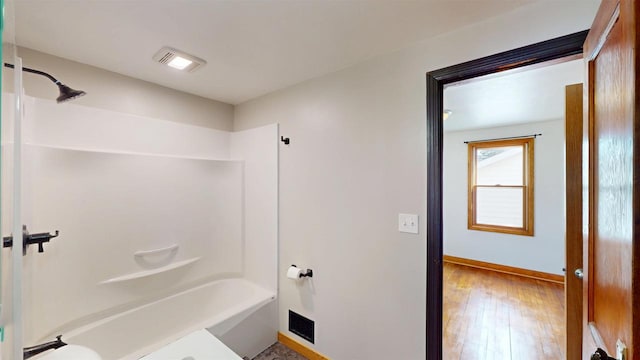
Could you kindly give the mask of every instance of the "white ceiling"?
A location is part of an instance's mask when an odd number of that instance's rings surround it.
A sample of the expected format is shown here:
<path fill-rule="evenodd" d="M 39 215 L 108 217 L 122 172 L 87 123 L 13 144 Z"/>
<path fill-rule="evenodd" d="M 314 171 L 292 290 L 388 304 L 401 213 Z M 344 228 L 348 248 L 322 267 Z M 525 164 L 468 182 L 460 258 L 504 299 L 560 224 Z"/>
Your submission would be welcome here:
<path fill-rule="evenodd" d="M 571 84 L 582 83 L 584 78 L 584 64 L 582 58 L 564 63 L 507 73 L 502 76 L 491 75 L 468 82 L 448 86 L 444 91 L 444 108 L 453 112 L 444 123 L 444 131 L 456 131 L 518 124 L 559 119 L 564 118 L 565 108 L 565 86 Z"/>
<path fill-rule="evenodd" d="M 7 40 L 15 34 L 15 41 L 19 45 L 220 101 L 236 104 L 291 85 L 344 68 L 378 55 L 400 49 L 414 43 L 514 9 L 535 0 L 416 0 L 412 1 L 372 0 L 335 1 L 321 0 L 282 1 L 270 0 L 227 1 L 164 0 L 15 0 L 15 33 L 11 32 L 11 21 L 7 22 Z M 154 63 L 151 58 L 162 46 L 171 46 L 207 60 L 208 65 L 193 73 L 184 73 Z"/>

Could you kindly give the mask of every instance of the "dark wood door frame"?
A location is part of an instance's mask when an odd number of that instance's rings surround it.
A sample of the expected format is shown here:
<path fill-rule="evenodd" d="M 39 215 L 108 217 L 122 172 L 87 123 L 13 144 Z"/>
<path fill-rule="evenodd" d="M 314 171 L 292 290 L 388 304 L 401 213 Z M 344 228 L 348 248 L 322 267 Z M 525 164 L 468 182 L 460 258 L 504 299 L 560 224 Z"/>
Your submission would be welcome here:
<path fill-rule="evenodd" d="M 583 46 L 588 30 L 572 34 L 482 58 L 426 73 L 427 142 L 427 251 L 426 336 L 427 360 L 442 360 L 443 271 L 442 263 L 443 249 L 443 95 L 444 85 L 490 74 L 582 54 Z"/>

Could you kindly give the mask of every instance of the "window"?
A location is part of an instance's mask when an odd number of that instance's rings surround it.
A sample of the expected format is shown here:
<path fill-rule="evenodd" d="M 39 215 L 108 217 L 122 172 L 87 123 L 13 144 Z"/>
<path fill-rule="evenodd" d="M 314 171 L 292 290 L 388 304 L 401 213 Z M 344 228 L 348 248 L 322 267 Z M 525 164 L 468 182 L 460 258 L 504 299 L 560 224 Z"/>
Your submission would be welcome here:
<path fill-rule="evenodd" d="M 474 230 L 488 231 L 533 236 L 533 206 L 534 150 L 533 138 L 468 143 L 468 228 Z"/>

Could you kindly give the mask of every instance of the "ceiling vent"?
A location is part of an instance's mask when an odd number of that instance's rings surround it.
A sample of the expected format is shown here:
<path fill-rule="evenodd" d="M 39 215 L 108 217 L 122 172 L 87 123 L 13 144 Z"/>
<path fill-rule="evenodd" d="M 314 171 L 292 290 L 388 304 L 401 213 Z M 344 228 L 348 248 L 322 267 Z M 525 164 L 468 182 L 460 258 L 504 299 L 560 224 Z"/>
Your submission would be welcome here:
<path fill-rule="evenodd" d="M 192 72 L 205 65 L 206 61 L 202 59 L 170 47 L 162 47 L 153 57 L 154 60 L 164 65 L 180 70 Z"/>

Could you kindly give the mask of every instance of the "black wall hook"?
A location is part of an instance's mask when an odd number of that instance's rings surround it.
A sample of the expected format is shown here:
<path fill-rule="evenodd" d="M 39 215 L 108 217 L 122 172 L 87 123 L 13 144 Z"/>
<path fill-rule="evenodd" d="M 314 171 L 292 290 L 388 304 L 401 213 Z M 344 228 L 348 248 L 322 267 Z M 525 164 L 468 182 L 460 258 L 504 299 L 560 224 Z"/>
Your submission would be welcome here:
<path fill-rule="evenodd" d="M 282 136 L 281 135 L 281 140 L 285 145 L 289 145 L 290 143 L 290 139 L 288 138 L 289 137 L 285 138 Z"/>

